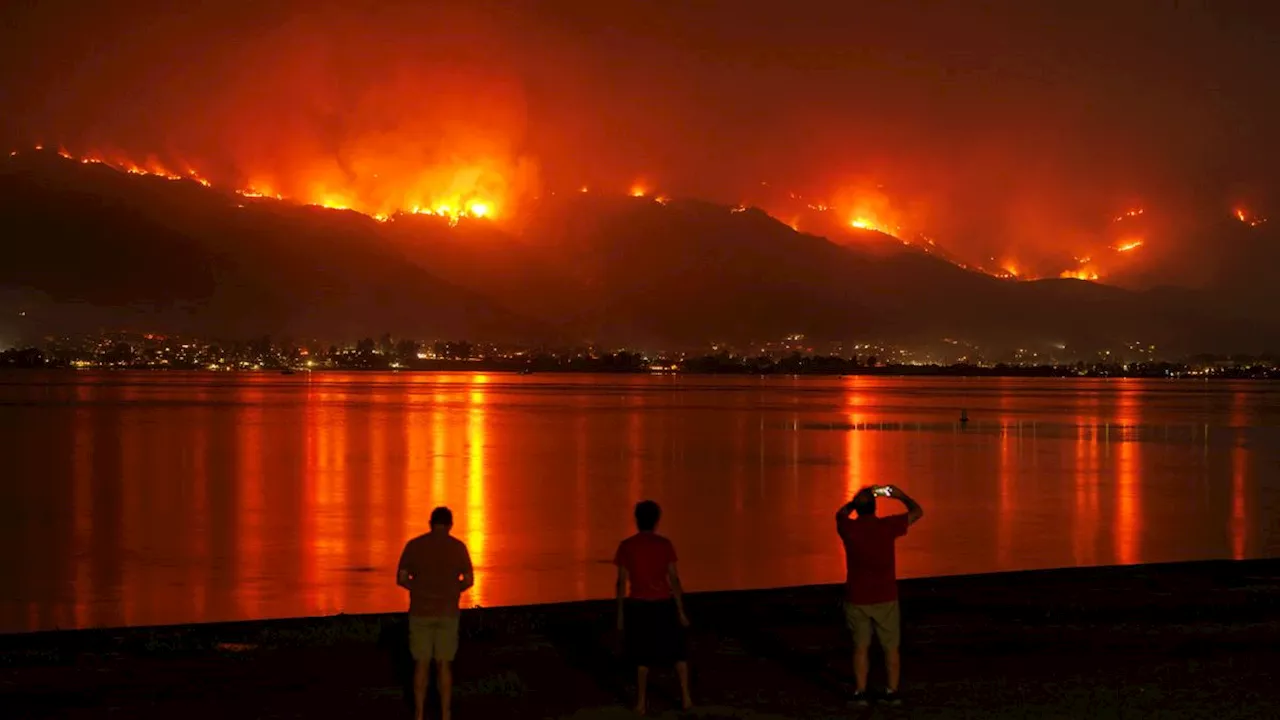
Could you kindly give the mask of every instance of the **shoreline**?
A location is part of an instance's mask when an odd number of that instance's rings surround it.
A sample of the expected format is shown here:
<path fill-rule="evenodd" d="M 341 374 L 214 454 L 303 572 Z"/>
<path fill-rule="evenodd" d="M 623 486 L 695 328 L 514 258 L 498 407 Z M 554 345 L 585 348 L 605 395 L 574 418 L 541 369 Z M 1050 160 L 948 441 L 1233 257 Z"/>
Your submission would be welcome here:
<path fill-rule="evenodd" d="M 1013 706 L 1028 703 L 1053 716 L 1127 715 L 1247 717 L 1280 716 L 1280 691 L 1270 679 L 1270 668 L 1280 667 L 1280 559 L 1054 569 L 902 580 L 905 710 L 872 709 L 884 717 L 1027 717 Z M 342 708 L 342 716 L 403 717 L 402 689 L 408 667 L 403 612 L 146 627 L 46 631 L 0 635 L 0 706 L 16 707 L 23 717 L 92 717 L 111 706 L 131 717 L 235 715 L 236 702 L 261 708 L 298 707 L 302 718 Z M 850 641 L 840 622 L 837 585 L 697 593 L 688 596 L 695 695 L 706 717 L 845 717 Z M 455 710 L 470 717 L 605 717 L 626 703 L 630 673 L 616 655 L 611 599 L 541 605 L 470 609 L 463 612 Z M 671 709 L 669 673 L 655 673 L 654 714 Z"/>
<path fill-rule="evenodd" d="M 186 635 L 205 637 L 247 637 L 255 634 L 297 631 L 328 624 L 379 625 L 398 622 L 405 614 L 404 610 L 369 613 L 339 613 L 328 615 L 269 617 L 239 620 L 198 621 L 172 624 L 49 629 L 0 633 L 0 656 L 28 643 L 34 646 L 73 643 L 78 649 L 106 642 L 128 642 L 135 636 Z M 1112 575 L 1123 576 L 1142 570 L 1158 572 L 1222 573 L 1229 567 L 1276 565 L 1275 571 L 1280 577 L 1280 558 L 1235 560 L 1221 559 L 1021 570 L 905 578 L 898 581 L 902 602 L 914 600 L 922 591 L 937 592 L 937 586 L 998 584 L 1005 585 L 1044 580 L 1060 581 L 1078 579 L 1067 576 L 1079 574 L 1095 581 Z M 567 615 L 579 616 L 595 613 L 613 614 L 613 597 L 514 605 L 463 607 L 461 611 L 463 625 L 483 624 L 486 619 L 514 614 L 529 614 L 556 617 Z M 733 601 L 762 601 L 780 595 L 813 596 L 821 594 L 838 595 L 842 584 L 828 583 L 744 589 L 686 592 L 687 601 L 696 604 L 718 605 Z"/>
<path fill-rule="evenodd" d="M 103 374 L 132 373 L 224 376 L 229 375 L 278 375 L 282 377 L 336 374 L 443 374 L 474 373 L 525 376 L 542 375 L 660 377 L 859 378 L 869 377 L 888 378 L 1097 380 L 1120 379 L 1217 382 L 1247 381 L 1260 382 L 1280 380 L 1280 368 L 1242 366 L 1213 371 L 1201 371 L 1171 363 L 1147 370 L 1079 370 L 1072 366 L 1011 366 L 1003 368 L 982 366 L 894 365 L 854 370 L 831 371 L 816 369 L 785 370 L 774 368 L 751 369 L 743 368 L 708 370 L 686 369 L 670 370 L 587 368 L 538 368 L 530 373 L 520 366 L 459 363 L 428 367 L 399 368 L 371 367 L 300 368 L 287 371 L 283 368 L 225 368 L 216 370 L 199 367 L 142 367 L 0 366 L 0 371 L 19 373 L 99 373 Z"/>

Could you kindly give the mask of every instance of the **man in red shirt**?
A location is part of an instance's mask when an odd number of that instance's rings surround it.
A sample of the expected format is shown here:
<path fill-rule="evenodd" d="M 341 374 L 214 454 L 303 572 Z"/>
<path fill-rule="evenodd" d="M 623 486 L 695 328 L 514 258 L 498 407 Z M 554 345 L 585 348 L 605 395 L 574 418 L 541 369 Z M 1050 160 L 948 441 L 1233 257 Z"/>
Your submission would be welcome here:
<path fill-rule="evenodd" d="M 458 646 L 460 594 L 474 585 L 474 573 L 468 550 L 464 543 L 450 535 L 454 518 L 447 507 L 434 508 L 430 518 L 430 532 L 411 539 L 405 546 L 397 569 L 397 584 L 410 592 L 409 621 L 410 650 L 415 661 L 414 685 L 415 719 L 422 720 L 429 681 L 430 665 L 434 659 L 438 667 L 439 691 L 442 720 L 449 720 L 451 716 L 452 664 Z"/>
<path fill-rule="evenodd" d="M 646 689 L 649 668 L 655 665 L 675 665 L 681 689 L 683 709 L 692 708 L 688 677 L 686 631 L 689 624 L 683 605 L 683 593 L 677 570 L 675 549 L 671 541 L 655 532 L 662 511 L 654 501 L 643 501 L 634 508 L 638 532 L 619 544 L 614 562 L 618 569 L 616 589 L 618 630 L 623 633 L 628 657 L 637 665 L 637 713 L 644 714 L 646 706 Z"/>
<path fill-rule="evenodd" d="M 853 703 L 860 706 L 867 705 L 866 696 L 870 646 L 874 630 L 884 652 L 887 675 L 886 702 L 899 705 L 900 658 L 899 653 L 900 620 L 898 602 L 895 544 L 897 538 L 906 534 L 908 527 L 923 517 L 922 507 L 895 485 L 864 488 L 836 512 L 836 526 L 845 550 L 847 575 L 844 604 L 846 620 L 854 639 L 854 668 L 856 687 Z M 880 518 L 876 514 L 876 495 L 901 500 L 908 512 Z M 856 510 L 856 520 L 848 517 Z"/>

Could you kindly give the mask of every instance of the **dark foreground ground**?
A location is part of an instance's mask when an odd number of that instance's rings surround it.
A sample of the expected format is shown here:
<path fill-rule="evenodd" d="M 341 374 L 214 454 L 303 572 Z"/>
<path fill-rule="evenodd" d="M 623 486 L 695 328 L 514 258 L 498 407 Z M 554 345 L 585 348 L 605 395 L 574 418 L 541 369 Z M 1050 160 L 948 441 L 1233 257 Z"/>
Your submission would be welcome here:
<path fill-rule="evenodd" d="M 696 595 L 689 599 L 694 696 L 701 706 L 688 717 L 783 718 L 873 717 L 892 718 L 1280 718 L 1280 561 L 1247 561 L 1039 572 L 903 581 L 905 707 L 850 710 L 844 704 L 850 681 L 850 640 L 842 627 L 836 588 L 822 587 Z M 0 637 L 0 717 L 187 718 L 409 718 L 402 694 L 404 625 L 395 616 L 342 616 L 176 628 L 70 632 Z M 611 603 L 591 602 L 552 606 L 474 610 L 463 614 L 463 646 L 456 664 L 455 718 L 625 718 L 632 674 L 613 654 Z M 664 671 L 651 679 L 651 715 L 678 716 L 674 675 Z"/>

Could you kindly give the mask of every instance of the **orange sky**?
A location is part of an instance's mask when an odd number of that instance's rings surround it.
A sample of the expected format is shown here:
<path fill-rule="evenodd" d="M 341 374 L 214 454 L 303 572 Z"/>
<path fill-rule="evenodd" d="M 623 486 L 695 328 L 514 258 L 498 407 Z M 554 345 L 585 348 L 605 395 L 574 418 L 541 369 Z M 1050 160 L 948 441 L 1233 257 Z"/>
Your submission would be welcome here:
<path fill-rule="evenodd" d="M 874 214 L 874 222 L 936 237 L 975 262 L 1050 270 L 1070 266 L 1081 256 L 1141 237 L 1140 255 L 1185 258 L 1212 251 L 1203 229 L 1242 204 L 1265 216 L 1280 148 L 1269 132 L 1280 115 L 1266 72 L 1278 58 L 1268 39 L 1277 28 L 1277 11 L 1227 3 L 1156 10 L 1102 3 L 987 3 L 985 12 L 940 3 L 797 3 L 784 12 L 767 4 L 712 2 L 670 4 L 517 2 L 495 7 L 466 3 L 226 3 L 178 12 L 168 4 L 134 1 L 95 7 L 56 1 L 15 9 L 0 38 L 0 95 L 6 108 L 0 135 L 12 147 L 61 142 L 72 152 L 119 152 L 139 162 L 149 155 L 168 167 L 192 166 L 216 182 L 379 211 L 486 200 L 492 216 L 515 217 L 521 203 L 538 194 L 581 187 L 624 193 L 639 179 L 654 192 L 760 204 L 781 217 L 794 192 L 812 204 L 837 206 L 843 223 Z M 1122 230 L 1113 218 L 1136 206 L 1148 211 Z"/>

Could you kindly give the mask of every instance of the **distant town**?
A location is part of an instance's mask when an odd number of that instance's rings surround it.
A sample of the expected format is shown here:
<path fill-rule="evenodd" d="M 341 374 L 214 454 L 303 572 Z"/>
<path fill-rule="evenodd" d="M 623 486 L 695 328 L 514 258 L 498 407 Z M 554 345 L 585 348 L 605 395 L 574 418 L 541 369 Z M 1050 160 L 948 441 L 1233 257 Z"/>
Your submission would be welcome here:
<path fill-rule="evenodd" d="M 524 373 L 539 372 L 836 375 L 872 374 L 915 375 L 1177 378 L 1181 377 L 1280 378 L 1280 359 L 1272 356 L 1195 356 L 1175 361 L 1156 358 L 1154 347 L 1135 343 L 1117 349 L 1096 351 L 1088 357 L 1072 357 L 1061 347 L 1055 354 L 1020 350 L 987 357 L 979 349 L 949 340 L 940 344 L 949 352 L 925 351 L 874 343 L 827 343 L 816 347 L 798 335 L 744 349 L 710 342 L 704 350 L 669 352 L 586 345 L 572 348 L 522 347 L 460 341 L 424 342 L 385 335 L 348 345 L 273 340 L 269 337 L 231 342 L 153 334 L 108 333 L 96 336 L 46 338 L 42 343 L 0 351 L 0 367 L 36 369 L 274 372 L 339 371 L 475 371 Z"/>

